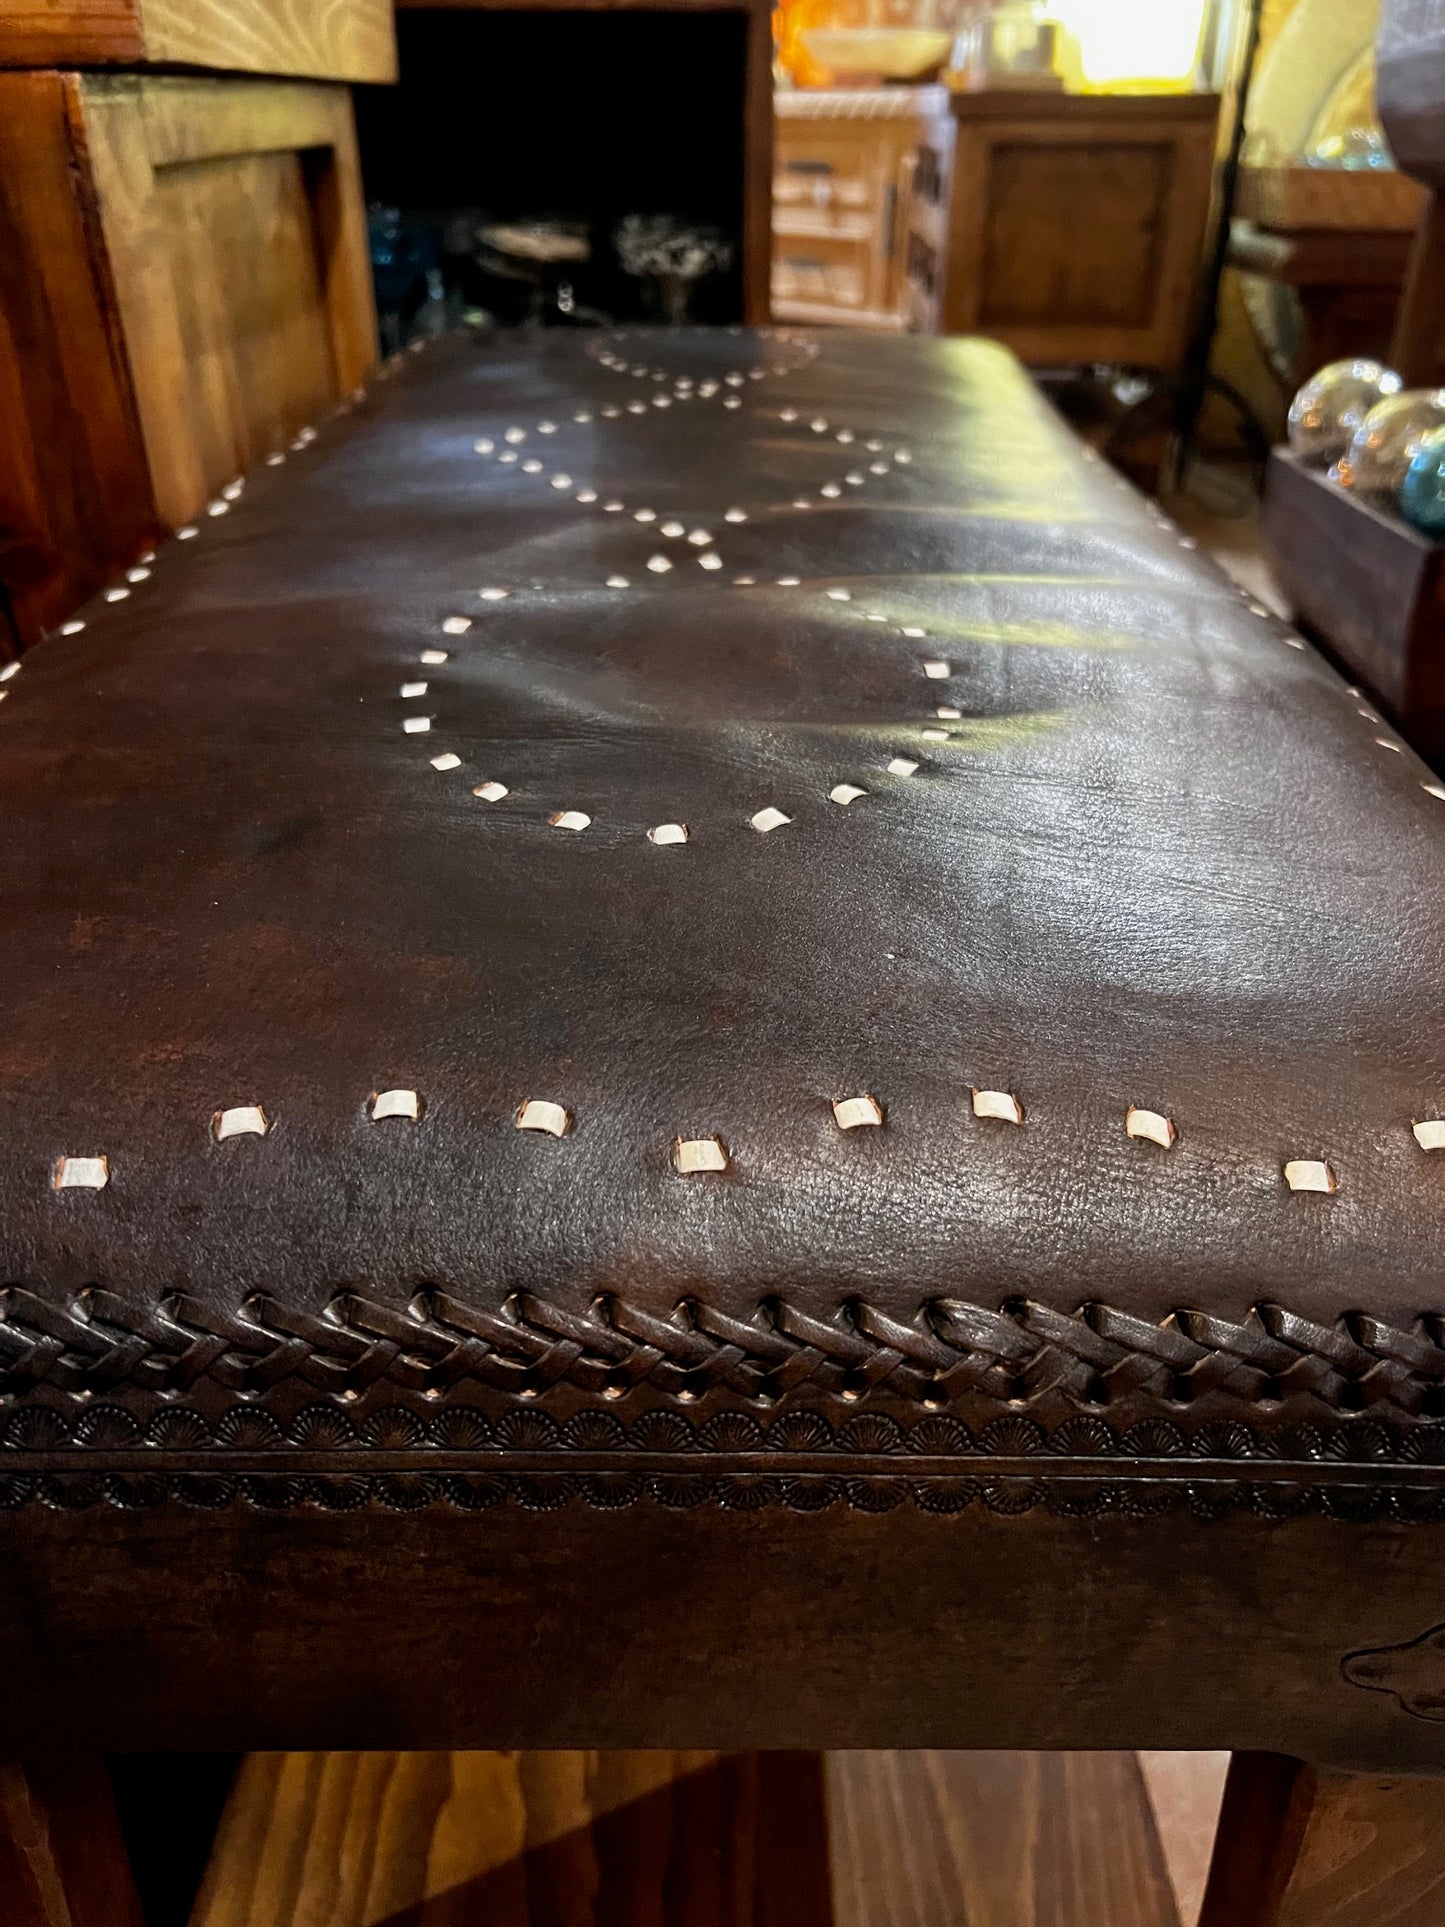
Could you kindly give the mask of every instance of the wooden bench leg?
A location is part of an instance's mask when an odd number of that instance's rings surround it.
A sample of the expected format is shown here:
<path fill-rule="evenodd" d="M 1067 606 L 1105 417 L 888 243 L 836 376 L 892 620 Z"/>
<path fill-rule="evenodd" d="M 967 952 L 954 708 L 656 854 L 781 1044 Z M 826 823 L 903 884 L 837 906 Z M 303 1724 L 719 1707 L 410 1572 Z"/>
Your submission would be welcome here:
<path fill-rule="evenodd" d="M 1445 1780 L 1321 1772 L 1277 1754 L 1236 1754 L 1231 1764 L 1199 1927 L 1445 1927 Z"/>
<path fill-rule="evenodd" d="M 7 1927 L 143 1927 L 142 1916 L 114 1809 L 108 1776 L 99 1756 L 71 1755 L 44 1760 L 0 1762 L 0 1921 Z"/>

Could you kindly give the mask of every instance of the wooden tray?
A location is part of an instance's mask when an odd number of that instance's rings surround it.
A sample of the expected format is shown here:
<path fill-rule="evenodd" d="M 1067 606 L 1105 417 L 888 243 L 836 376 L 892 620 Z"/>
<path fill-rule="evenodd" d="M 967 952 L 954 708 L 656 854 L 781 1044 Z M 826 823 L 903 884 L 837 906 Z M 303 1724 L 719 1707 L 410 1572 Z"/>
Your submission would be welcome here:
<path fill-rule="evenodd" d="M 1445 747 L 1445 545 L 1432 542 L 1399 519 L 1332 484 L 1322 472 L 1304 466 L 1287 450 L 1277 449 L 1270 459 L 1262 531 L 1273 569 L 1298 618 L 1333 650 L 1421 754 L 1438 756 Z"/>
<path fill-rule="evenodd" d="M 1242 168 L 1234 211 L 1238 217 L 1272 229 L 1414 230 L 1425 198 L 1424 188 L 1407 176 L 1395 170 L 1351 170 L 1293 165 Z"/>

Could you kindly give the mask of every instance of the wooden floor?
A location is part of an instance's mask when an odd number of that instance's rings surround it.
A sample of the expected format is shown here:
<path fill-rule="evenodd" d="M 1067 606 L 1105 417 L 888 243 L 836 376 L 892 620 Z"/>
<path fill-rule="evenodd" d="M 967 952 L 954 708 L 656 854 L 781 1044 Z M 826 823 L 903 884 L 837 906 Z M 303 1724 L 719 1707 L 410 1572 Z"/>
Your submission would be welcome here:
<path fill-rule="evenodd" d="M 827 1762 L 835 1927 L 1179 1927 L 1176 1909 L 1137 1759 L 1132 1753 L 897 1753 L 832 1754 Z"/>
<path fill-rule="evenodd" d="M 1160 505 L 1184 531 L 1194 537 L 1236 583 L 1277 613 L 1288 617 L 1291 612 L 1270 568 L 1261 536 L 1261 506 L 1257 477 L 1248 464 L 1202 459 L 1194 462 L 1181 488 L 1160 497 Z"/>
<path fill-rule="evenodd" d="M 243 1764 L 224 1817 L 192 1927 L 1192 1927 L 1222 1781 L 1222 1756 L 901 1752 L 825 1755 L 787 1755 L 494 1753 L 253 1755 Z M 1173 1836 L 1168 1865 L 1156 1825 L 1151 1789 Z"/>

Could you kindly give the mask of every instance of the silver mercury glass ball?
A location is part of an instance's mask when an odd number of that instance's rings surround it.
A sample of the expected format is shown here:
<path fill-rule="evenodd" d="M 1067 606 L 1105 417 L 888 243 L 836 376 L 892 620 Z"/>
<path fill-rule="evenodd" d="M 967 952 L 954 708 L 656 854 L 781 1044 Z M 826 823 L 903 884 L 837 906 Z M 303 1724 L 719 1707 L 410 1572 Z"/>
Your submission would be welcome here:
<path fill-rule="evenodd" d="M 1425 434 L 1445 424 L 1445 390 L 1404 390 L 1374 404 L 1355 433 L 1349 445 L 1330 472 L 1333 480 L 1362 494 L 1395 497 Z"/>
<path fill-rule="evenodd" d="M 1296 394 L 1288 415 L 1289 447 L 1301 461 L 1316 467 L 1327 466 L 1344 454 L 1372 406 L 1402 390 L 1402 377 L 1373 360 L 1357 359 L 1334 362 L 1319 370 Z"/>

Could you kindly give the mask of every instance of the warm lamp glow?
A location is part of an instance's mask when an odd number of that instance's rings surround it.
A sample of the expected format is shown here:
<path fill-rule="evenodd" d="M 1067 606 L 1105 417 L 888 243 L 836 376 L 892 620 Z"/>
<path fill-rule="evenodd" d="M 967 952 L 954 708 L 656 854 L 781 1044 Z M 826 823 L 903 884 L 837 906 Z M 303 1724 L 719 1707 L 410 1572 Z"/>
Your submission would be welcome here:
<path fill-rule="evenodd" d="M 1051 0 L 1047 11 L 1079 40 L 1085 85 L 1104 87 L 1151 81 L 1178 86 L 1192 79 L 1199 53 L 1206 0 Z"/>

